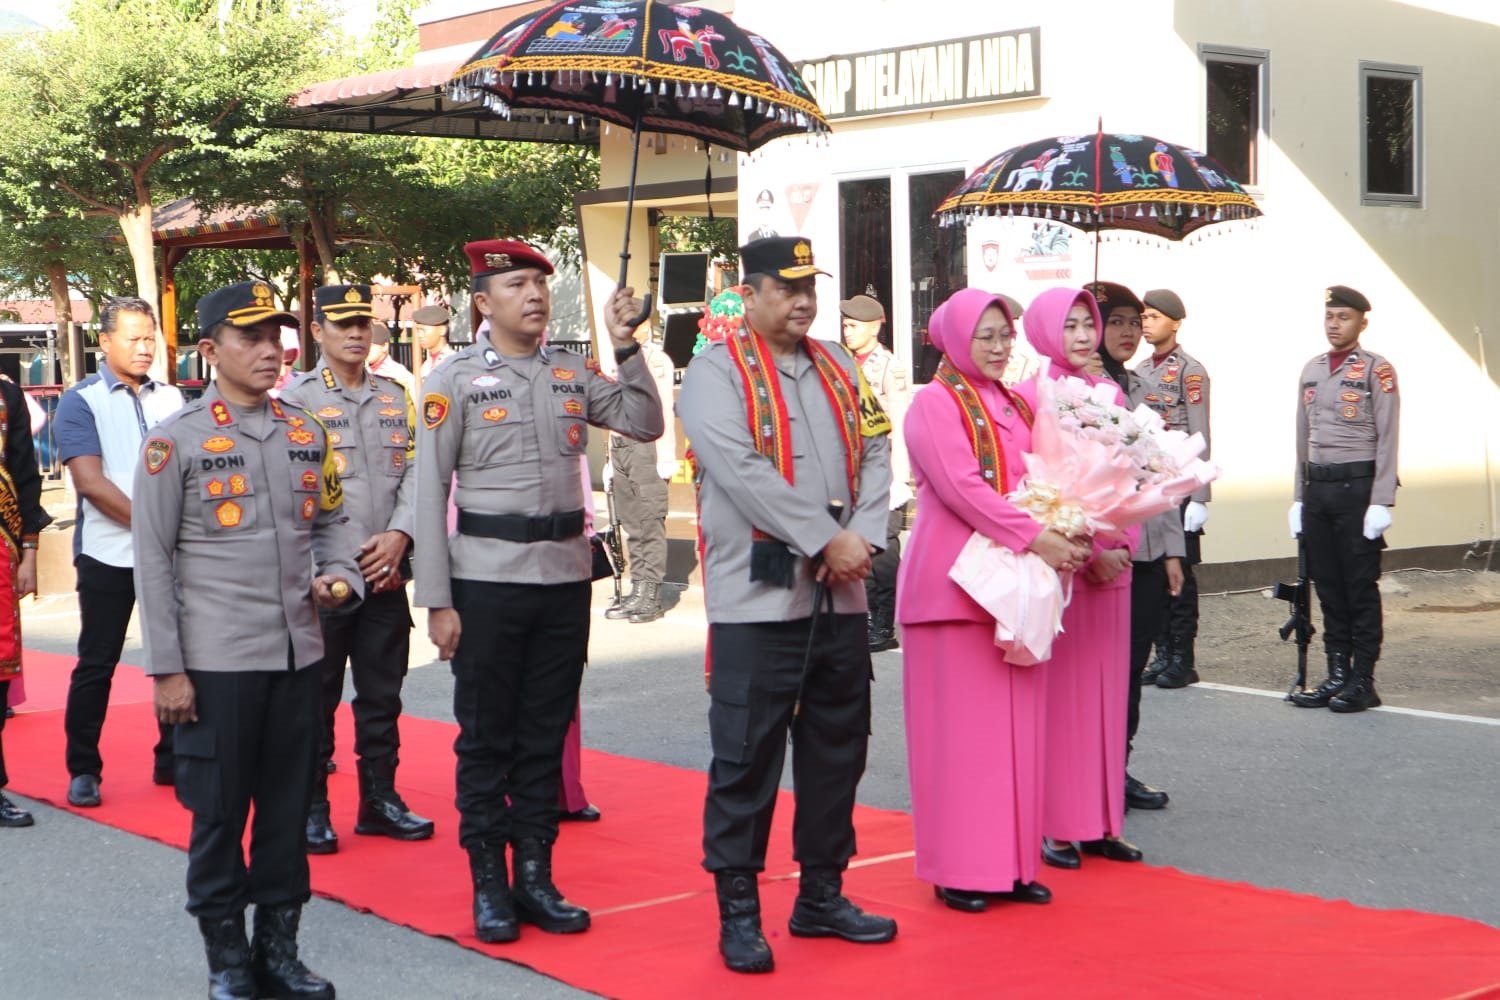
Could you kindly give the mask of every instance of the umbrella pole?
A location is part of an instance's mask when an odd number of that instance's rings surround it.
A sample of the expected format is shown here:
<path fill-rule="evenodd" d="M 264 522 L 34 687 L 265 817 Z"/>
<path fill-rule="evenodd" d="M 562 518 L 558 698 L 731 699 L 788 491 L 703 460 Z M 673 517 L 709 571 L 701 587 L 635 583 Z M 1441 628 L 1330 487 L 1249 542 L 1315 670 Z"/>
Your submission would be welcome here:
<path fill-rule="evenodd" d="M 626 287 L 630 257 L 630 235 L 636 186 L 640 141 L 642 109 L 638 108 L 635 119 L 632 137 L 632 163 L 628 188 L 624 230 L 624 241 L 620 257 L 620 265 L 618 287 L 622 288 Z M 643 297 L 643 306 L 641 312 L 630 320 L 631 327 L 638 327 L 650 318 L 653 296 L 649 288 Z"/>

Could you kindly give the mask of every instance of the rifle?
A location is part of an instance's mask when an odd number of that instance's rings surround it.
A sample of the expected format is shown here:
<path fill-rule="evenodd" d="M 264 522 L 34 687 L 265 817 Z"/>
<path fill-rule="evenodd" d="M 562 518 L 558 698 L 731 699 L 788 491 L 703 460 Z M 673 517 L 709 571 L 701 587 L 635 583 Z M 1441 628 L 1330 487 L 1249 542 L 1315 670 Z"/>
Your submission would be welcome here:
<path fill-rule="evenodd" d="M 1308 648 L 1316 631 L 1311 618 L 1311 585 L 1307 573 L 1306 543 L 1299 532 L 1297 579 L 1294 585 L 1276 581 L 1273 590 L 1273 598 L 1289 602 L 1291 609 L 1291 615 L 1278 631 L 1281 639 L 1286 641 L 1294 636 L 1298 652 L 1296 676 L 1286 696 L 1286 700 L 1290 700 L 1293 694 L 1306 690 Z"/>
<path fill-rule="evenodd" d="M 613 576 L 613 599 L 612 606 L 618 606 L 622 600 L 622 584 L 624 565 L 624 556 L 621 523 L 617 516 L 614 497 L 614 479 L 612 475 L 606 490 L 607 513 L 609 525 L 604 535 L 609 554 Z M 606 455 L 606 461 L 612 460 Z"/>

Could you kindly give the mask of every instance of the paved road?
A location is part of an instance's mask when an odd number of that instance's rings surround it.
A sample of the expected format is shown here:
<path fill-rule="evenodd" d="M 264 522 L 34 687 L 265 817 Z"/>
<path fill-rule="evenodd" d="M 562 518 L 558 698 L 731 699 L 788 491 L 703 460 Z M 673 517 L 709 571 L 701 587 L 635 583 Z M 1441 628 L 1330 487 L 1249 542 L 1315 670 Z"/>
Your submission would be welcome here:
<path fill-rule="evenodd" d="M 1173 793 L 1168 811 L 1130 814 L 1126 833 L 1155 862 L 1206 875 L 1390 908 L 1409 908 L 1465 916 L 1500 927 L 1500 870 L 1493 864 L 1500 779 L 1494 766 L 1498 722 L 1380 710 L 1350 717 L 1294 709 L 1264 692 L 1206 684 L 1179 692 L 1148 691 L 1133 773 Z M 196 930 L 182 909 L 184 857 L 181 852 L 36 804 L 37 827 L 0 833 L 0 997 L 156 998 L 201 996 L 205 972 Z M 607 622 L 597 615 L 607 595 L 602 583 L 596 591 L 593 656 L 584 687 L 584 743 L 597 749 L 697 769 L 708 754 L 702 674 L 703 618 L 691 592 L 668 618 L 644 627 Z M 344 997 L 574 997 L 586 995 L 518 966 L 493 960 L 327 901 L 315 900 L 307 910 L 302 940 L 310 965 L 333 978 Z M 874 733 L 862 802 L 901 810 L 908 805 L 902 726 L 899 652 L 878 655 Z M 451 676 L 419 635 L 405 700 L 412 715 L 451 721 Z M 66 653 L 73 644 L 72 598 L 55 598 L 28 610 L 28 645 Z M 133 629 L 125 660 L 140 662 L 138 632 Z M 607 817 L 609 797 L 629 791 L 598 789 Z M 715 928 L 704 926 L 703 947 L 713 949 Z"/>

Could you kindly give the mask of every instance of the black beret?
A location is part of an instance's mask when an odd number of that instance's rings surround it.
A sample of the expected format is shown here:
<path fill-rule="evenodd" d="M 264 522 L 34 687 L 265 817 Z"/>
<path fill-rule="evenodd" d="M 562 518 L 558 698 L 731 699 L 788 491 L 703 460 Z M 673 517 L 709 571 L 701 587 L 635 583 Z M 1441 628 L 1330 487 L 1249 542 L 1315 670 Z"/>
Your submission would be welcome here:
<path fill-rule="evenodd" d="M 885 310 L 879 301 L 872 296 L 860 294 L 840 302 L 840 312 L 843 317 L 860 322 L 872 322 L 883 321 L 886 317 Z"/>
<path fill-rule="evenodd" d="M 1363 313 L 1372 310 L 1368 299 L 1358 291 L 1345 285 L 1335 285 L 1327 288 L 1325 294 L 1325 304 L 1331 307 L 1338 306 L 1351 308 Z"/>
<path fill-rule="evenodd" d="M 441 326 L 446 325 L 450 322 L 451 316 L 447 308 L 439 305 L 429 305 L 416 310 L 412 316 L 412 322 L 423 326 Z"/>
<path fill-rule="evenodd" d="M 1180 297 L 1174 291 L 1167 289 L 1155 289 L 1146 292 L 1143 298 L 1144 305 L 1153 309 L 1174 320 L 1180 321 L 1186 318 L 1186 309 Z"/>

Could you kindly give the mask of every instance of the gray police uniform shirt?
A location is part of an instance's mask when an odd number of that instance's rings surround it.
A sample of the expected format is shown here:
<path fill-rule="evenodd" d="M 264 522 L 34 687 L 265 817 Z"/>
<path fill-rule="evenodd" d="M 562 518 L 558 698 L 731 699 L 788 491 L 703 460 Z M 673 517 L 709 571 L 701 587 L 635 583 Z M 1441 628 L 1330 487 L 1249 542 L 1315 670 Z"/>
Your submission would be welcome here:
<path fill-rule="evenodd" d="M 711 623 L 743 623 L 797 620 L 811 616 L 814 581 L 811 561 L 841 530 L 826 510 L 835 498 L 845 505 L 845 526 L 879 549 L 885 548 L 891 480 L 890 443 L 886 433 L 864 438 L 858 498 L 850 497 L 842 433 L 815 365 L 803 349 L 788 357 L 773 357 L 790 423 L 794 483 L 787 482 L 769 457 L 757 452 L 749 431 L 744 384 L 722 340 L 712 343 L 689 364 L 679 393 L 677 411 L 700 471 L 699 523 L 702 536 L 707 617 Z M 753 528 L 787 544 L 797 557 L 795 587 L 788 589 L 749 580 Z M 866 613 L 867 605 L 863 580 L 832 586 L 835 613 Z M 852 355 L 835 346 L 832 351 L 856 381 L 858 367 Z"/>
<path fill-rule="evenodd" d="M 401 531 L 410 539 L 414 533 L 415 486 L 414 469 L 414 417 L 408 395 L 399 383 L 366 370 L 361 385 L 346 388 L 326 365 L 317 371 L 304 373 L 284 389 L 279 399 L 294 403 L 313 413 L 327 430 L 335 467 L 344 491 L 343 509 L 361 542 L 383 531 Z"/>
<path fill-rule="evenodd" d="M 1210 418 L 1210 379 L 1203 365 L 1178 346 L 1158 365 L 1152 355 L 1135 366 L 1134 372 L 1144 380 L 1146 388 L 1141 401 L 1162 417 L 1169 429 L 1202 434 L 1206 447 L 1199 457 L 1207 461 L 1211 453 Z M 1189 496 L 1189 500 L 1207 503 L 1211 498 L 1211 486 L 1205 484 Z"/>
<path fill-rule="evenodd" d="M 1185 537 L 1179 507 L 1173 507 L 1143 522 L 1132 560 L 1136 562 L 1151 562 L 1167 557 L 1186 558 Z M 1145 401 L 1145 397 L 1149 391 L 1147 381 L 1135 372 L 1126 372 L 1128 383 L 1126 391 L 1127 400 L 1132 409 Z"/>
<path fill-rule="evenodd" d="M 417 455 L 416 533 L 414 540 L 415 604 L 431 608 L 452 608 L 451 579 L 546 585 L 584 581 L 591 577 L 591 550 L 586 536 L 526 543 L 447 532 L 450 485 L 460 511 L 534 517 L 580 510 L 593 499 L 584 497 L 578 458 L 586 453 L 589 423 L 641 441 L 653 441 L 663 433 L 662 408 L 650 373 L 639 351 L 619 365 L 617 382 L 601 374 L 594 362 L 577 353 L 547 346 L 525 359 L 502 356 L 483 336 L 436 367 L 423 383 Z"/>
<path fill-rule="evenodd" d="M 905 415 L 911 404 L 911 385 L 907 367 L 900 363 L 894 354 L 878 343 L 861 362 L 861 370 L 880 404 L 892 423 L 891 444 L 892 482 L 910 483 L 912 476 L 902 428 Z"/>
<path fill-rule="evenodd" d="M 1303 499 L 1303 463 L 1326 465 L 1373 461 L 1376 466 L 1370 504 L 1388 506 L 1395 504 L 1400 404 L 1396 373 L 1389 360 L 1358 346 L 1331 372 L 1327 352 L 1309 361 L 1301 373 L 1296 426 L 1297 465 L 1294 474 L 1294 500 Z"/>
<path fill-rule="evenodd" d="M 311 590 L 314 575 L 336 574 L 348 581 L 357 600 L 364 592 L 355 558 L 360 542 L 345 517 L 326 432 L 309 412 L 273 401 L 248 409 L 229 405 L 212 383 L 201 397 L 150 430 L 133 482 L 132 533 L 136 556 L 134 576 L 149 675 L 166 675 L 190 670 L 220 672 L 287 670 L 289 638 L 297 669 L 315 664 L 323 655 L 322 633 Z"/>

